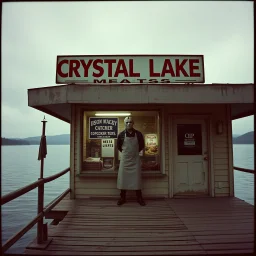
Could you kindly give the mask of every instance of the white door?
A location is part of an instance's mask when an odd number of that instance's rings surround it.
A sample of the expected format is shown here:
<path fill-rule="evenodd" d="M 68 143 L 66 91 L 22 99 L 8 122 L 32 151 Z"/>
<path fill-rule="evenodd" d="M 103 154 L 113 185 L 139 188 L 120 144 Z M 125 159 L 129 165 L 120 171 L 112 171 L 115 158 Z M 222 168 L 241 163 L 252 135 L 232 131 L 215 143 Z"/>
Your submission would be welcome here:
<path fill-rule="evenodd" d="M 201 118 L 195 119 L 191 117 L 186 118 L 182 118 L 174 119 L 173 128 L 173 135 L 171 141 L 174 147 L 174 171 L 173 175 L 174 183 L 174 195 L 202 195 L 208 194 L 208 163 L 207 140 L 207 132 L 206 121 Z"/>

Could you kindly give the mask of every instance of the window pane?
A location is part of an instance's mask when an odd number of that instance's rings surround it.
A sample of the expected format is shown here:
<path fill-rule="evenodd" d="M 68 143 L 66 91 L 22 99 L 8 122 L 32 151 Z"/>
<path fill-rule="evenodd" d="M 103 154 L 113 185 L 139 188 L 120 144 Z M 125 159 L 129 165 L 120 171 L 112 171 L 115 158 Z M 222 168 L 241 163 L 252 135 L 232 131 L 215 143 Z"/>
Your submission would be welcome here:
<path fill-rule="evenodd" d="M 117 135 L 125 129 L 124 122 L 124 117 L 117 116 L 105 117 L 95 117 L 95 112 L 88 111 L 84 112 L 83 129 L 83 160 L 82 171 L 84 172 L 88 171 L 117 172 L 120 164 L 120 157 L 122 153 L 117 150 Z M 159 113 L 155 111 L 131 111 L 134 122 L 134 128 L 143 134 L 145 142 L 145 148 L 140 153 L 142 171 L 160 171 L 160 150 L 159 117 Z M 110 113 L 113 111 L 105 112 Z"/>
<path fill-rule="evenodd" d="M 178 124 L 177 127 L 177 136 L 178 144 L 177 142 L 178 148 L 178 155 L 202 155 L 202 129 L 201 124 Z"/>

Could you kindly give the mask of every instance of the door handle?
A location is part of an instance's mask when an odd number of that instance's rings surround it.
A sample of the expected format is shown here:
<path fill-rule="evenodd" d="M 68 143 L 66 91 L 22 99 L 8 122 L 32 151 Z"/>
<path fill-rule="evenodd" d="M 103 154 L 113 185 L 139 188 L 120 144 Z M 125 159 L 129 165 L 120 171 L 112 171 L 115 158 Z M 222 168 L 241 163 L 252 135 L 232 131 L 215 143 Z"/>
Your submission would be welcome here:
<path fill-rule="evenodd" d="M 205 155 L 204 160 L 207 161 L 208 159 L 207 155 L 206 157 Z"/>

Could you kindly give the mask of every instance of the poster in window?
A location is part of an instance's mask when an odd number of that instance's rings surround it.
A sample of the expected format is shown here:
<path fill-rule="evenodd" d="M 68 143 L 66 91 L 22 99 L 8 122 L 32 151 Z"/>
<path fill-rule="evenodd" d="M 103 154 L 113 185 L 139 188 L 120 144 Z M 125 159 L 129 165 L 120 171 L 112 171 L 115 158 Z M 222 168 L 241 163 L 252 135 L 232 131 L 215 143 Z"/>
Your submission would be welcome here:
<path fill-rule="evenodd" d="M 105 117 L 107 118 L 97 117 L 90 117 L 89 120 L 89 139 L 102 139 L 106 138 L 113 139 L 117 139 L 118 133 L 118 118 L 111 118 Z"/>
<path fill-rule="evenodd" d="M 202 155 L 202 129 L 201 124 L 178 124 L 177 127 L 177 133 L 178 151 L 178 155 Z"/>
<path fill-rule="evenodd" d="M 102 144 L 101 142 L 102 148 L 102 157 L 114 157 L 114 139 L 102 139 Z"/>
<path fill-rule="evenodd" d="M 158 139 L 157 134 L 145 134 L 145 156 L 151 156 L 158 155 Z"/>

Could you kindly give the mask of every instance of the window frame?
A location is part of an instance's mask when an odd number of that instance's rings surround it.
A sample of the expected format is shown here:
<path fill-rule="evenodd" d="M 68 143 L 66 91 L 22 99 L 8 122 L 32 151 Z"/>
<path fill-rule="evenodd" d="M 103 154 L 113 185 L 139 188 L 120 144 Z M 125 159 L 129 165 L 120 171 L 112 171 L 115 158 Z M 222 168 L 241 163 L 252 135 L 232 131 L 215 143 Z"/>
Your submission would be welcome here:
<path fill-rule="evenodd" d="M 100 106 L 79 106 L 80 118 L 80 147 L 79 151 L 80 157 L 79 176 L 86 176 L 109 177 L 116 177 L 118 172 L 107 172 L 88 170 L 83 169 L 83 154 L 84 132 L 84 112 L 97 111 L 116 111 L 117 108 L 119 112 L 122 111 L 126 112 L 131 111 L 138 111 L 138 108 L 131 106 L 130 107 L 117 105 L 113 107 L 113 105 L 110 107 L 106 107 L 104 104 L 104 107 Z M 166 174 L 165 171 L 166 162 L 165 159 L 165 149 L 167 141 L 168 140 L 164 140 L 165 134 L 164 110 L 163 106 L 150 106 L 145 107 L 141 107 L 139 111 L 153 111 L 158 113 L 159 122 L 158 127 L 159 125 L 159 145 L 160 143 L 159 152 L 160 156 L 159 161 L 160 166 L 159 170 L 149 171 L 142 171 L 142 176 L 161 176 Z"/>

